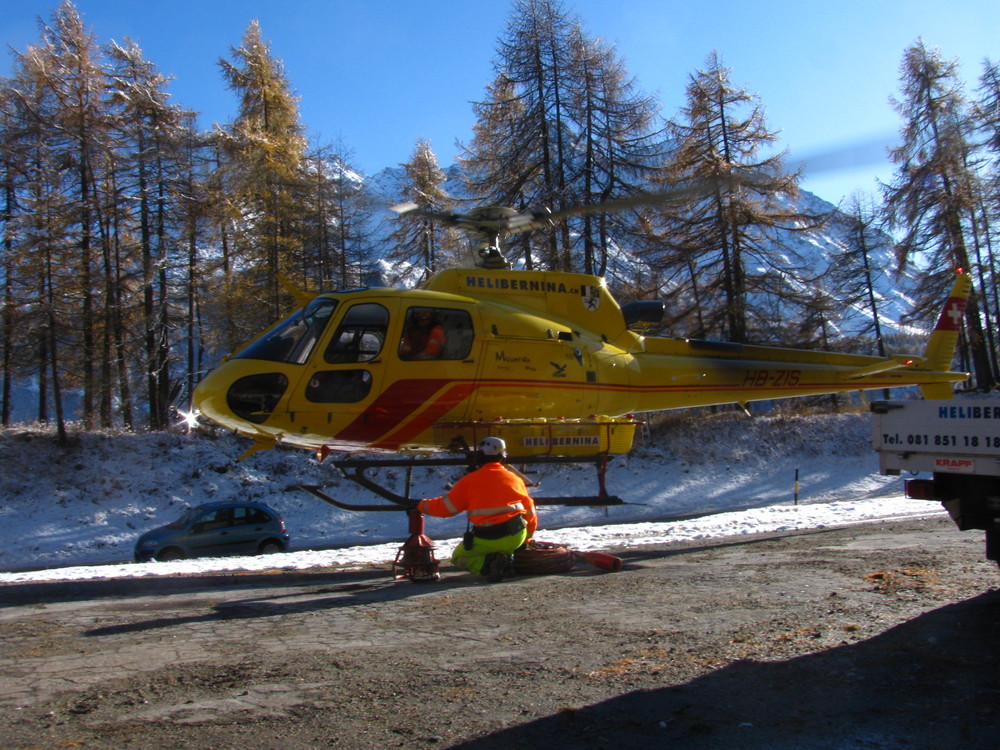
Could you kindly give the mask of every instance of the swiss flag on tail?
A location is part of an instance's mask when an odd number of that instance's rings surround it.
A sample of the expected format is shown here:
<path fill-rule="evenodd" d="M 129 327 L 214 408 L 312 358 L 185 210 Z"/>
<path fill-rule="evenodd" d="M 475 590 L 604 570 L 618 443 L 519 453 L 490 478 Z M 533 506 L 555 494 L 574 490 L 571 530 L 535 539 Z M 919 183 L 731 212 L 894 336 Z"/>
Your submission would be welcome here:
<path fill-rule="evenodd" d="M 956 275 L 954 284 L 946 301 L 937 323 L 929 338 L 925 354 L 924 367 L 931 370 L 941 372 L 950 370 L 952 366 L 959 334 L 972 289 L 971 276 L 960 269 Z M 943 399 L 952 397 L 953 388 L 951 382 L 921 384 L 921 389 L 925 399 Z"/>
<path fill-rule="evenodd" d="M 949 297 L 943 309 L 934 330 L 947 331 L 958 331 L 963 320 L 968 302 L 968 297 Z"/>

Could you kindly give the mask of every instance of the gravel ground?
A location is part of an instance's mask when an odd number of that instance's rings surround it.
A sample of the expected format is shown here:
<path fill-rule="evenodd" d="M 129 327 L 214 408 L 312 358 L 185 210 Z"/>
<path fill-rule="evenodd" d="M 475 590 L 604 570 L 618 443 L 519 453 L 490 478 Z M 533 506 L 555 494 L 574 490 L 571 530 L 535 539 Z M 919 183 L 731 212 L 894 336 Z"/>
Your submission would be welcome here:
<path fill-rule="evenodd" d="M 387 568 L 263 573 L 0 586 L 0 748 L 412 748 L 798 748 L 1000 748 L 1000 571 L 984 558 L 981 532 L 958 532 L 945 517 L 639 548 L 620 552 L 625 568 L 613 574 L 584 566 L 564 575 L 526 576 L 490 586 L 446 566 L 442 582 L 427 584 L 392 581 Z"/>

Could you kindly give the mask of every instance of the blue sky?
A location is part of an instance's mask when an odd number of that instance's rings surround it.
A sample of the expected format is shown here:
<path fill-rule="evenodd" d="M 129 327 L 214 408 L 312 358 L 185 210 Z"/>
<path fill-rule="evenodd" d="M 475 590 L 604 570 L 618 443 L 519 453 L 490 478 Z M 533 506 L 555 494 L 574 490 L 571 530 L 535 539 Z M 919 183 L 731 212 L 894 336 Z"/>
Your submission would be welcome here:
<path fill-rule="evenodd" d="M 469 142 L 474 119 L 470 103 L 480 99 L 492 77 L 498 39 L 504 34 L 511 3 L 494 0 L 197 0 L 76 0 L 75 5 L 100 43 L 131 37 L 162 72 L 175 78 L 170 87 L 176 103 L 201 113 L 201 126 L 229 122 L 235 114 L 236 98 L 225 87 L 216 62 L 238 46 L 249 22 L 256 18 L 300 101 L 301 120 L 314 140 L 343 144 L 360 170 L 369 173 L 409 160 L 418 138 L 428 138 L 442 165 L 454 161 L 456 141 Z M 575 12 L 589 34 L 613 43 L 642 90 L 658 96 L 664 116 L 673 118 L 683 104 L 686 81 L 714 48 L 732 71 L 733 81 L 759 96 L 767 112 L 767 122 L 796 159 L 850 149 L 837 168 L 807 175 L 803 187 L 834 203 L 855 190 L 874 192 L 877 178 L 889 181 L 892 168 L 879 156 L 896 138 L 901 123 L 888 102 L 898 91 L 899 66 L 904 49 L 919 38 L 961 62 L 962 77 L 974 91 L 985 58 L 1000 60 L 1000 4 L 994 0 L 844 0 L 825 4 L 810 0 L 718 0 L 710 4 L 685 0 L 564 0 L 565 7 Z M 10 73 L 13 58 L 9 50 L 21 50 L 38 39 L 37 19 L 49 20 L 59 0 L 5 0 L 0 18 L 0 41 L 8 51 L 0 74 Z"/>

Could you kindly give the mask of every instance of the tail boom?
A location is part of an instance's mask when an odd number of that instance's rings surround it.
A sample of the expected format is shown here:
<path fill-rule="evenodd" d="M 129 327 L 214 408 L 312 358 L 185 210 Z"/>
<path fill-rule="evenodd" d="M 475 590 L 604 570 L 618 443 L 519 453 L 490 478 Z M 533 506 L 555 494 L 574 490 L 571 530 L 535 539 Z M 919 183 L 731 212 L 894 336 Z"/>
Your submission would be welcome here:
<path fill-rule="evenodd" d="M 926 398 L 951 398 L 954 383 L 969 379 L 969 373 L 950 371 L 971 287 L 970 275 L 960 271 L 928 342 L 924 356 L 911 355 L 871 356 L 692 340 L 646 338 L 643 352 L 635 355 L 643 375 L 632 380 L 632 390 L 637 400 L 628 411 L 648 411 L 838 393 L 919 385 Z"/>

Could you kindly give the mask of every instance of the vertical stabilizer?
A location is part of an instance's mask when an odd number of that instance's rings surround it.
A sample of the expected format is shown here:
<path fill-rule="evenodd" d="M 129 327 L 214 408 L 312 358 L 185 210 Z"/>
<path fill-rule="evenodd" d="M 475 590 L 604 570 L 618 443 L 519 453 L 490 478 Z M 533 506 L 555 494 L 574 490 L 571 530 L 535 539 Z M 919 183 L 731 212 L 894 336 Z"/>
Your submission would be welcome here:
<path fill-rule="evenodd" d="M 966 272 L 959 270 L 952 288 L 936 325 L 929 339 L 925 355 L 924 367 L 936 371 L 947 371 L 951 369 L 956 347 L 972 286 L 971 276 Z M 951 383 L 935 383 L 920 386 L 924 399 L 947 399 L 953 397 L 953 389 Z"/>

